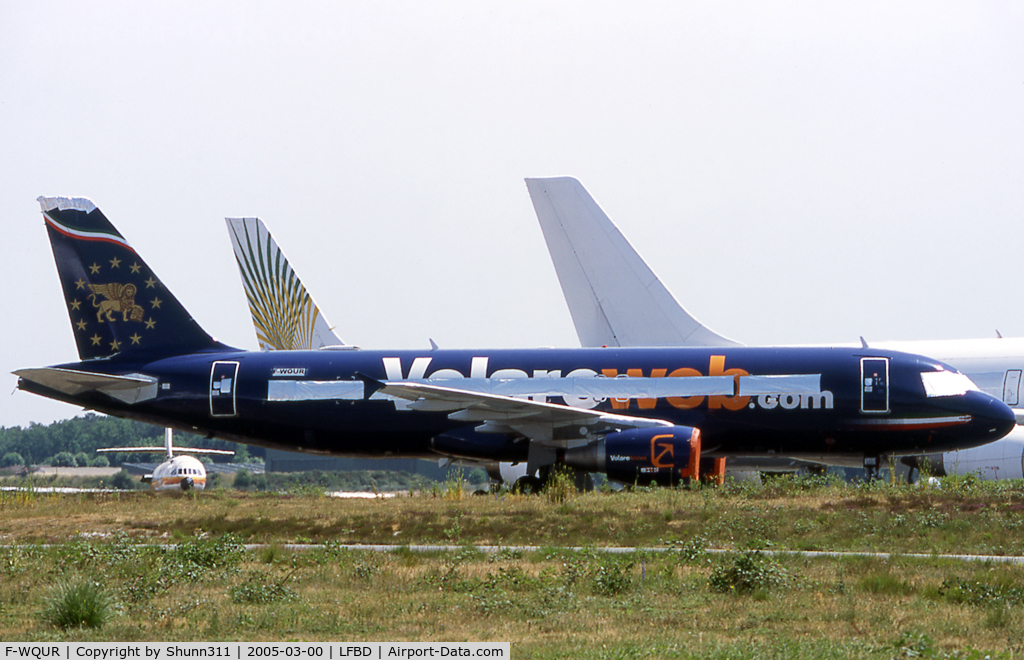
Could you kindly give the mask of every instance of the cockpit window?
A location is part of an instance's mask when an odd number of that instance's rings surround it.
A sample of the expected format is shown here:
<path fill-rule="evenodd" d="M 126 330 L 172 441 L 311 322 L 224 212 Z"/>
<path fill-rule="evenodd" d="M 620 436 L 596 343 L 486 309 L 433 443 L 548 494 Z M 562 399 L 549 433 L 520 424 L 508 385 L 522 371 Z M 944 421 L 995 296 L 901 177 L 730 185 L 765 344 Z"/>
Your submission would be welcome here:
<path fill-rule="evenodd" d="M 959 396 L 969 391 L 976 391 L 980 390 L 965 374 L 947 371 L 938 371 L 936 372 L 921 372 L 921 377 L 927 397 Z"/>

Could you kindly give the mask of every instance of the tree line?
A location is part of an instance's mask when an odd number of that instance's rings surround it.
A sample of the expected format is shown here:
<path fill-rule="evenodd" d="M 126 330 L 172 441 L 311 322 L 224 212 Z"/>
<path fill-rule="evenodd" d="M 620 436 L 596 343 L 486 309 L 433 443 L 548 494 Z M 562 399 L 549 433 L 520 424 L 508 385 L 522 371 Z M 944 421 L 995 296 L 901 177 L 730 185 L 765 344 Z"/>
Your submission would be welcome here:
<path fill-rule="evenodd" d="M 32 423 L 27 427 L 0 427 L 0 468 L 15 465 L 80 465 L 83 461 L 88 465 L 106 465 L 118 466 L 125 462 L 155 462 L 153 453 L 125 453 L 97 454 L 96 450 L 103 447 L 164 446 L 164 427 L 92 413 L 88 413 L 81 417 L 58 421 L 48 425 Z M 263 461 L 264 449 L 175 431 L 173 443 L 177 446 L 231 450 L 236 452 L 234 456 L 203 456 L 205 461 L 246 463 Z"/>

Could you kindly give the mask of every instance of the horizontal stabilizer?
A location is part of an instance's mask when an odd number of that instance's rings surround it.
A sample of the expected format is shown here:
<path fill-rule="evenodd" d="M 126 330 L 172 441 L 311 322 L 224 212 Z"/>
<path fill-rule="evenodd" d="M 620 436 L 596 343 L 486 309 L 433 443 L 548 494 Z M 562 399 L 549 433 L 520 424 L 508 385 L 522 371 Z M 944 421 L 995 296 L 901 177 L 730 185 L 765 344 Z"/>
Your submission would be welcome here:
<path fill-rule="evenodd" d="M 165 453 L 167 447 L 153 447 L 130 447 L 104 448 L 96 449 L 97 452 L 108 453 Z M 178 453 L 213 455 L 234 455 L 235 451 L 201 448 L 173 447 L 173 452 Z"/>
<path fill-rule="evenodd" d="M 68 395 L 74 396 L 90 391 L 99 391 L 124 402 L 131 404 L 155 398 L 157 391 L 157 380 L 140 374 L 136 375 L 119 376 L 51 367 L 44 368 L 27 368 L 17 370 L 13 373 L 21 378 Z"/>

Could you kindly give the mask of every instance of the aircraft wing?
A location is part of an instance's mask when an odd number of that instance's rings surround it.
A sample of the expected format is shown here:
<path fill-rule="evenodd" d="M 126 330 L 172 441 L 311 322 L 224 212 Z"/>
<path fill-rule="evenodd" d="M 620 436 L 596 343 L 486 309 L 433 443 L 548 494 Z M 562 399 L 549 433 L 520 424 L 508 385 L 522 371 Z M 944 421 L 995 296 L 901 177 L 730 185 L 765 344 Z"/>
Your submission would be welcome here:
<path fill-rule="evenodd" d="M 820 393 L 820 374 L 783 374 L 777 375 L 650 377 L 510 378 L 505 379 L 483 378 L 389 381 L 385 385 L 396 390 L 404 387 L 407 394 L 421 391 L 458 392 L 470 395 L 491 395 L 516 401 L 523 400 L 515 397 L 529 397 L 535 401 L 542 398 L 559 397 L 567 401 L 582 399 L 650 399 L 699 396 L 746 396 Z M 413 397 L 396 395 L 403 399 Z"/>
<path fill-rule="evenodd" d="M 99 391 L 126 403 L 132 404 L 154 398 L 157 393 L 157 380 L 141 374 L 120 376 L 94 373 L 60 368 L 47 367 L 45 368 L 27 368 L 14 371 L 15 375 L 48 388 L 73 396 L 89 391 Z"/>
<path fill-rule="evenodd" d="M 810 393 L 820 392 L 820 374 L 793 374 L 789 375 L 652 378 L 640 377 L 612 378 L 507 379 L 453 379 L 446 381 L 390 381 L 379 384 L 378 393 L 409 401 L 405 408 L 421 411 L 447 412 L 450 419 L 466 422 L 481 422 L 477 430 L 493 432 L 517 432 L 543 444 L 557 446 L 579 445 L 594 441 L 594 435 L 614 430 L 673 425 L 655 418 L 616 414 L 592 409 L 595 401 L 702 396 L 755 396 L 763 394 Z M 547 403 L 547 397 L 560 397 L 567 402 L 579 401 L 589 403 L 589 408 Z"/>
<path fill-rule="evenodd" d="M 542 443 L 563 446 L 567 444 L 557 430 L 567 427 L 586 427 L 587 435 L 619 428 L 641 428 L 673 425 L 669 422 L 656 419 L 621 415 L 506 396 L 469 391 L 425 383 L 386 382 L 379 391 L 384 394 L 411 401 L 407 408 L 424 411 L 447 411 L 451 419 L 473 422 L 478 421 L 488 429 L 497 432 L 505 429 L 519 432 Z M 577 431 L 571 440 L 589 442 L 586 437 Z"/>

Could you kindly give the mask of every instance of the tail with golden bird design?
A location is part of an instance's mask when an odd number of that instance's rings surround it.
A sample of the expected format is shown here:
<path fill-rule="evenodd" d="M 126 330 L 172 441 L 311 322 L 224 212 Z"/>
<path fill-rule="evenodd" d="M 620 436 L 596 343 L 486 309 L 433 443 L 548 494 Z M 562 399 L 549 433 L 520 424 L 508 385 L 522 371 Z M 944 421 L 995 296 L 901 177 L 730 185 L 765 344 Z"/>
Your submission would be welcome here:
<path fill-rule="evenodd" d="M 255 327 L 261 350 L 306 350 L 344 346 L 344 342 L 336 335 L 269 232 L 259 218 L 226 218 L 228 229 Z"/>

